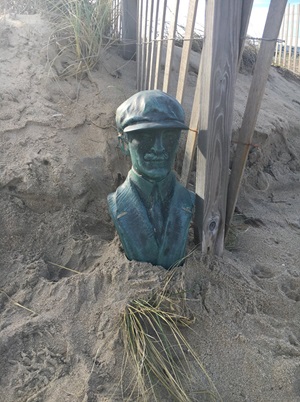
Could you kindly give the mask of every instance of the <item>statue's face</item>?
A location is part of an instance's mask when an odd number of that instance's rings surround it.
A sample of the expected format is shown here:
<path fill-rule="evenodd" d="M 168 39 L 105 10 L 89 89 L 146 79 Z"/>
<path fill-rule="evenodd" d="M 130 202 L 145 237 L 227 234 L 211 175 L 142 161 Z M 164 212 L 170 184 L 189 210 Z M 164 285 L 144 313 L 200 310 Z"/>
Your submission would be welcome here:
<path fill-rule="evenodd" d="M 179 141 L 180 133 L 180 129 L 149 129 L 128 133 L 128 146 L 134 170 L 145 178 L 152 181 L 159 181 L 166 177 L 170 170 L 172 169 Z"/>

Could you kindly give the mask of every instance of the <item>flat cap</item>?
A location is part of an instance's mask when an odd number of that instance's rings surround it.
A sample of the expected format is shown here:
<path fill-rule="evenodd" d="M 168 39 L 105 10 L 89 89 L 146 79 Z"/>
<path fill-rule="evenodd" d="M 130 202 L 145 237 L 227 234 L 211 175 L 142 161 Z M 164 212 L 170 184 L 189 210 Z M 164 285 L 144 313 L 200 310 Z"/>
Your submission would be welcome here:
<path fill-rule="evenodd" d="M 146 129 L 175 128 L 187 130 L 188 128 L 185 123 L 185 116 L 183 108 L 177 100 L 170 95 L 159 90 L 147 90 L 136 93 L 119 106 L 116 112 L 116 123 L 119 133 L 126 133 Z"/>

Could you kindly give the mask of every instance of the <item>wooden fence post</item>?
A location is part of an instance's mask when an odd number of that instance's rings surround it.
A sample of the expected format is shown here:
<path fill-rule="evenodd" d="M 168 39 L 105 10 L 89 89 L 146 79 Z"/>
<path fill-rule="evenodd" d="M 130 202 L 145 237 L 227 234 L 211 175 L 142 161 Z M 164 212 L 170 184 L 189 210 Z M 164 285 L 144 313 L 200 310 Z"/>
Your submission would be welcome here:
<path fill-rule="evenodd" d="M 245 167 L 250 146 L 257 118 L 265 88 L 274 52 L 275 46 L 279 32 L 287 0 L 271 0 L 263 35 L 263 39 L 259 50 L 245 110 L 233 164 L 229 182 L 228 193 L 226 221 L 226 230 L 228 230 L 234 211 L 239 191 L 243 172 Z"/>
<path fill-rule="evenodd" d="M 137 0 L 122 0 L 122 38 L 124 43 L 123 48 L 123 58 L 127 60 L 134 58 L 136 53 L 137 33 Z"/>
<path fill-rule="evenodd" d="M 206 104 L 205 100 L 203 100 L 204 104 L 200 103 L 200 88 L 205 82 L 201 84 L 202 68 L 202 57 L 200 63 L 193 104 L 187 140 L 181 175 L 181 182 L 184 186 L 188 185 L 196 148 L 196 144 L 198 136 L 199 125 L 200 105 L 201 107 L 201 113 L 203 113 L 203 108 Z M 238 66 L 240 65 L 247 31 L 253 3 L 253 0 L 243 0 L 241 25 L 239 43 L 239 51 Z M 205 157 L 202 164 L 199 160 L 200 165 L 199 169 L 203 169 L 203 179 L 201 179 L 203 186 L 201 193 L 203 199 L 204 193 L 204 184 L 205 180 L 204 176 L 205 164 Z M 197 155 L 201 160 L 202 156 L 201 153 Z M 202 225 L 199 218 L 199 226 Z M 202 149 L 206 144 L 202 144 Z M 178 96 L 177 99 L 181 99 Z"/>
<path fill-rule="evenodd" d="M 202 252 L 222 255 L 224 247 L 224 241 L 226 206 L 228 178 L 229 172 L 229 161 L 234 95 L 234 89 L 236 81 L 240 44 L 240 38 L 243 2 L 239 0 L 207 0 L 204 47 L 202 53 L 202 80 L 200 100 L 201 106 L 197 152 L 196 191 L 196 209 L 195 222 L 198 228 L 199 241 L 202 241 Z"/>

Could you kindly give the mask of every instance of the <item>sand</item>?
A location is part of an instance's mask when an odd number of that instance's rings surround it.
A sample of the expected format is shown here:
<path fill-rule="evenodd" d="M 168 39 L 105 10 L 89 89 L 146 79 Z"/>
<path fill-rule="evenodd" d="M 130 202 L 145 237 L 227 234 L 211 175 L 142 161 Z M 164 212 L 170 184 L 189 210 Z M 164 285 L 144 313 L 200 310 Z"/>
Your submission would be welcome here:
<path fill-rule="evenodd" d="M 75 78 L 57 79 L 64 61 L 58 58 L 51 67 L 49 62 L 59 50 L 47 41 L 52 30 L 46 20 L 38 15 L 13 15 L 0 20 L 0 210 L 0 402 L 118 401 L 129 400 L 130 366 L 122 371 L 124 350 L 120 329 L 122 314 L 127 303 L 133 299 L 148 296 L 162 285 L 166 270 L 145 263 L 129 262 L 123 254 L 107 211 L 106 198 L 124 180 L 131 163 L 118 151 L 114 118 L 116 108 L 135 91 L 136 66 L 134 61 L 125 62 L 114 48 L 105 55 L 98 69 L 79 81 Z M 251 401 L 292 402 L 300 401 L 300 162 L 300 81 L 283 71 L 272 67 L 269 77 L 246 170 L 229 241 L 223 258 L 208 258 L 195 251 L 177 273 L 179 282 L 185 288 L 188 306 L 196 318 L 191 331 L 185 330 L 187 339 L 198 354 L 224 401 L 229 402 Z M 252 75 L 238 74 L 233 130 L 235 138 L 240 126 Z M 192 67 L 188 79 L 190 95 L 195 83 L 195 73 Z M 188 117 L 190 112 L 189 95 L 183 104 Z M 162 393 L 160 401 L 173 401 L 172 397 Z M 200 395 L 190 395 L 196 402 L 201 400 Z M 176 166 L 181 164 L 179 155 Z"/>

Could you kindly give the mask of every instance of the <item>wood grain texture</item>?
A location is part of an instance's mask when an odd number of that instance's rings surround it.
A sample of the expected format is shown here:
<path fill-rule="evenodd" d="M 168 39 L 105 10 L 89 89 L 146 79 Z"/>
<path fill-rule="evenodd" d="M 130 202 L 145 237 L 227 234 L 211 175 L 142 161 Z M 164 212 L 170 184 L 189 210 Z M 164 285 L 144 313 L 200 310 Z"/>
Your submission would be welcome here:
<path fill-rule="evenodd" d="M 196 194 L 197 198 L 196 205 L 196 223 L 198 227 L 199 238 L 202 242 L 202 252 L 222 255 L 224 247 L 224 240 L 227 190 L 229 171 L 229 157 L 232 126 L 233 105 L 239 53 L 243 1 L 239 0 L 207 0 L 205 39 L 202 57 L 203 62 L 201 74 L 202 78 L 200 101 L 201 106 L 197 152 Z M 203 216 L 203 225 L 200 224 Z"/>
<path fill-rule="evenodd" d="M 236 203 L 243 173 L 245 167 L 250 146 L 252 139 L 259 110 L 264 93 L 278 35 L 284 13 L 287 0 L 271 0 L 263 35 L 263 38 L 268 39 L 262 41 L 258 54 L 253 76 L 241 127 L 237 146 L 229 182 L 228 193 L 226 221 L 226 228 L 228 229 L 232 218 Z"/>

